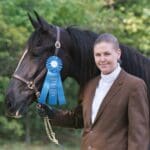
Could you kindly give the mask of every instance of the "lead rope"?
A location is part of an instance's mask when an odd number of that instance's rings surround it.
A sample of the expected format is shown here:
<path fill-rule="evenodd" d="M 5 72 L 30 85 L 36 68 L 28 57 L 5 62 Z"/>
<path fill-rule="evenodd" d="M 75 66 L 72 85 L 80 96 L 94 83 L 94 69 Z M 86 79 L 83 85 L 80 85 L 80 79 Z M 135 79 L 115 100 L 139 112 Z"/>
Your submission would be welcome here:
<path fill-rule="evenodd" d="M 56 139 L 55 133 L 52 128 L 52 126 L 50 122 L 50 120 L 47 115 L 45 118 L 44 116 L 44 122 L 45 128 L 47 135 L 50 140 L 51 141 L 57 145 L 60 146 L 61 149 L 64 150 L 64 147 L 59 143 L 58 139 Z"/>
<path fill-rule="evenodd" d="M 51 124 L 49 119 L 47 115 L 45 118 L 44 116 L 44 123 L 46 131 L 47 134 L 50 140 L 54 143 L 58 145 L 59 145 L 59 143 L 57 139 L 56 140 L 55 132 L 53 132 Z"/>

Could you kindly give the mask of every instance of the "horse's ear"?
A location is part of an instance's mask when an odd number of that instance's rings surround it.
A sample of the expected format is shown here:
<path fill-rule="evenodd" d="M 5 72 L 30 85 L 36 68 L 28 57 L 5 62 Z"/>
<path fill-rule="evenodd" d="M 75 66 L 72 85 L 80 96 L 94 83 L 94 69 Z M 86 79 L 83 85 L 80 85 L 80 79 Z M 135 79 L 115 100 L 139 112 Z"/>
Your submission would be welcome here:
<path fill-rule="evenodd" d="M 34 12 L 35 14 L 39 23 L 41 28 L 45 31 L 48 31 L 49 30 L 49 26 L 51 26 L 46 22 L 48 21 L 46 21 L 40 16 L 38 14 L 35 10 Z"/>
<path fill-rule="evenodd" d="M 39 24 L 35 19 L 34 20 L 28 12 L 27 14 L 31 23 L 34 28 L 35 29 L 39 28 L 40 25 Z"/>

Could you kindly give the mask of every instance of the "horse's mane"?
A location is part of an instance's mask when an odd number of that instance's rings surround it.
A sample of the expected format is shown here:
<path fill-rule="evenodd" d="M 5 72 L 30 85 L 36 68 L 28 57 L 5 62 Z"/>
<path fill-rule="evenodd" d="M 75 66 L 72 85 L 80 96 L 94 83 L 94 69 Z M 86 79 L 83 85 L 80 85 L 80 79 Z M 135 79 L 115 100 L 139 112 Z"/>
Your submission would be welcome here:
<path fill-rule="evenodd" d="M 122 61 L 122 65 L 121 65 L 123 69 L 127 71 L 127 72 L 139 77 L 143 79 L 147 85 L 150 93 L 150 59 L 141 54 L 141 53 L 134 48 L 129 47 L 125 45 L 120 45 L 120 47 L 122 51 L 122 58 L 121 56 Z"/>
<path fill-rule="evenodd" d="M 87 82 L 89 80 L 93 77 L 97 75 L 99 73 L 97 68 L 95 66 L 93 55 L 93 50 L 92 52 L 94 42 L 95 40 L 98 36 L 99 35 L 95 33 L 87 30 L 81 30 L 77 28 L 71 27 L 67 27 L 66 29 L 70 35 L 71 36 L 74 50 L 74 57 L 79 66 L 81 66 L 80 73 L 79 71 L 80 76 L 81 86 L 84 86 Z M 121 65 L 125 71 L 126 70 L 129 73 L 142 78 L 146 83 L 148 85 L 148 89 L 150 89 L 150 59 L 144 56 L 135 49 L 125 45 L 121 44 L 120 43 L 120 47 L 122 51 L 122 55 L 121 59 L 122 63 Z M 80 53 L 80 58 L 75 56 L 79 56 Z"/>
<path fill-rule="evenodd" d="M 71 27 L 69 27 L 66 29 L 70 35 L 71 38 L 73 42 L 73 57 L 75 59 L 74 61 L 78 63 L 78 65 L 80 68 L 80 73 L 79 71 L 80 79 L 80 85 L 83 86 L 87 83 L 88 80 L 97 75 L 99 71 L 98 70 L 95 65 L 93 54 L 92 48 L 93 50 L 93 44 L 95 40 L 98 36 L 99 35 L 95 33 L 90 31 L 86 30 L 83 31 L 77 28 Z"/>

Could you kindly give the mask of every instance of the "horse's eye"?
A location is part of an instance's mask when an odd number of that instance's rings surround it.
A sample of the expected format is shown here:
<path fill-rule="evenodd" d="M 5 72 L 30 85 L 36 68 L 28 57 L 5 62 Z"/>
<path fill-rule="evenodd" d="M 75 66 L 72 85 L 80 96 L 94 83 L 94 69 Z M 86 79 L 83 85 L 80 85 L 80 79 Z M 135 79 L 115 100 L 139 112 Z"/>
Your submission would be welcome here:
<path fill-rule="evenodd" d="M 52 54 L 54 54 L 54 46 L 51 46 L 47 45 L 43 47 L 41 46 L 42 47 L 37 47 L 33 49 L 32 48 L 31 54 L 32 52 L 32 56 L 37 57 L 43 56 L 41 55 L 46 52 L 47 52 L 51 55 Z"/>
<path fill-rule="evenodd" d="M 32 50 L 31 52 L 32 56 L 37 57 L 41 56 L 44 51 L 44 48 L 42 47 L 37 47 L 33 49 Z"/>

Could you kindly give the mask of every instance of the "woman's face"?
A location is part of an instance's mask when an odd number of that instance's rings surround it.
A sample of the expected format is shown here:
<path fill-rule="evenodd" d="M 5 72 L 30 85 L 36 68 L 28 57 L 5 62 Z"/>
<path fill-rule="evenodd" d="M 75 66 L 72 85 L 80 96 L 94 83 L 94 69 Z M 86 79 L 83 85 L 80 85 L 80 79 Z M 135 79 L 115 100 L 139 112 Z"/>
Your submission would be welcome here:
<path fill-rule="evenodd" d="M 99 42 L 101 43 L 97 43 L 94 47 L 94 57 L 96 65 L 101 72 L 103 73 L 101 74 L 108 74 L 112 72 L 113 72 L 117 65 L 118 60 L 120 59 L 121 53 L 120 49 L 115 49 L 112 43 L 104 42 Z"/>

